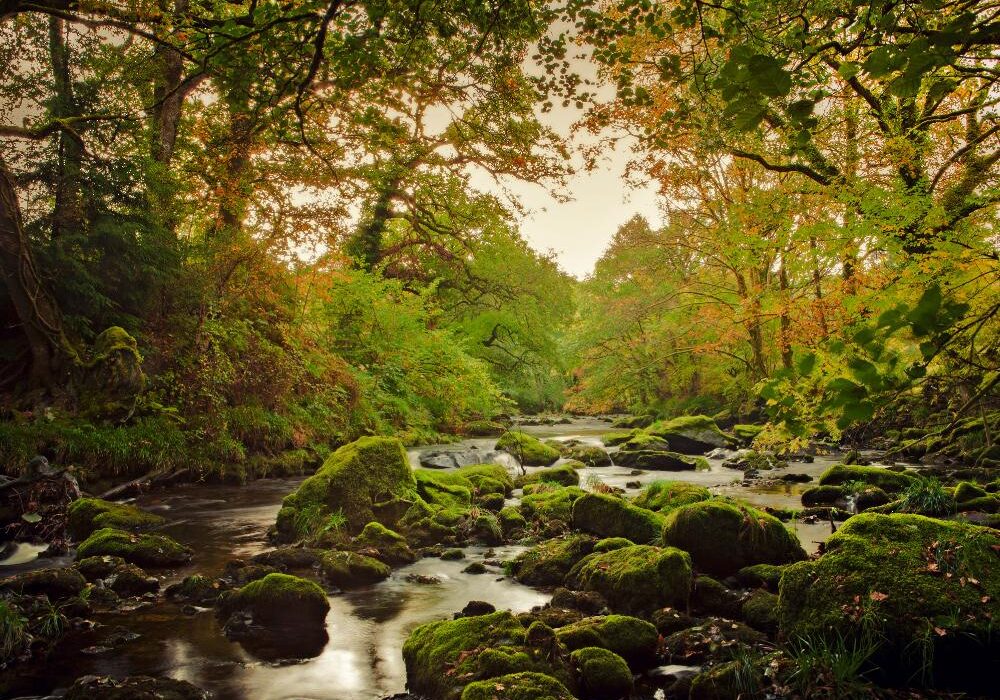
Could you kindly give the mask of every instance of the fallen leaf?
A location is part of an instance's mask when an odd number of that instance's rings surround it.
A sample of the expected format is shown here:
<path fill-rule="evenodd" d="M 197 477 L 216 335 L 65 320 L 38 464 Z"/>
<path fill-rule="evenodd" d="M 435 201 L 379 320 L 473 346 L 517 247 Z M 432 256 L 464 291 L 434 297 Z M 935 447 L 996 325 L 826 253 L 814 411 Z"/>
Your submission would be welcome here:
<path fill-rule="evenodd" d="M 886 600 L 890 595 L 876 591 L 871 591 L 869 598 L 873 601 L 878 602 Z"/>

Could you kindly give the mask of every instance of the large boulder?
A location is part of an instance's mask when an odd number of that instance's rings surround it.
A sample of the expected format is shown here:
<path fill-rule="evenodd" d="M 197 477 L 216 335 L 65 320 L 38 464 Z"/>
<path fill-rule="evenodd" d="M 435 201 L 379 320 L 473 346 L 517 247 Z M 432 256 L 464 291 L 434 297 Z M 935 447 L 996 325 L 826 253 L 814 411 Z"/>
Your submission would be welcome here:
<path fill-rule="evenodd" d="M 704 454 L 714 449 L 730 446 L 733 442 L 732 438 L 724 433 L 711 417 L 701 415 L 681 416 L 670 420 L 658 421 L 646 429 L 647 434 L 664 439 L 673 450 L 688 454 Z"/>
<path fill-rule="evenodd" d="M 688 551 L 698 571 L 726 577 L 752 564 L 784 564 L 804 559 L 806 555 L 796 536 L 774 517 L 746 504 L 722 499 L 711 499 L 676 508 L 667 515 L 663 533 L 663 543 Z"/>
<path fill-rule="evenodd" d="M 84 539 L 97 529 L 106 528 L 113 528 L 135 532 L 152 529 L 163 524 L 166 520 L 160 516 L 142 510 L 132 505 L 117 503 L 95 498 L 82 498 L 71 503 L 68 509 L 67 529 L 70 535 L 77 539 Z"/>
<path fill-rule="evenodd" d="M 516 486 L 523 487 L 530 484 L 547 483 L 552 483 L 564 486 L 578 486 L 580 478 L 576 467 L 583 465 L 578 462 L 567 462 L 552 467 L 535 470 L 517 477 L 515 481 Z"/>
<path fill-rule="evenodd" d="M 51 601 L 57 601 L 78 595 L 86 586 L 86 580 L 81 573 L 71 568 L 50 568 L 20 573 L 4 579 L 0 579 L 0 592 L 9 591 L 20 594 L 35 595 L 46 595 Z"/>
<path fill-rule="evenodd" d="M 388 578 L 392 572 L 388 565 L 377 559 L 353 552 L 341 551 L 329 551 L 321 554 L 319 558 L 319 566 L 325 580 L 329 583 L 341 589 L 351 589 L 373 584 Z"/>
<path fill-rule="evenodd" d="M 597 592 L 603 596 L 613 611 L 634 614 L 645 613 L 666 606 L 687 607 L 692 581 L 691 559 L 687 553 L 675 548 L 643 545 L 635 545 L 589 555 L 576 564 L 566 578 L 566 585 L 578 589 Z"/>
<path fill-rule="evenodd" d="M 580 444 L 567 448 L 563 451 L 563 455 L 566 459 L 578 461 L 590 467 L 597 467 L 610 466 L 613 461 L 608 453 L 603 447 L 592 445 Z"/>
<path fill-rule="evenodd" d="M 592 537 L 577 534 L 561 538 L 551 539 L 541 543 L 517 556 L 511 564 L 512 573 L 517 580 L 527 585 L 538 586 L 552 586 L 561 585 L 566 576 L 576 563 L 593 551 L 595 542 Z"/>
<path fill-rule="evenodd" d="M 637 506 L 650 510 L 665 513 L 681 506 L 708 500 L 713 496 L 707 488 L 686 482 L 659 480 L 647 485 L 635 498 L 633 502 Z"/>
<path fill-rule="evenodd" d="M 546 466 L 550 465 L 559 459 L 560 455 L 559 451 L 528 434 L 520 431 L 510 431 L 503 434 L 496 444 L 495 449 L 505 451 L 516 457 L 521 464 L 529 466 Z"/>
<path fill-rule="evenodd" d="M 903 472 L 895 471 L 884 467 L 838 464 L 830 467 L 821 475 L 818 482 L 820 486 L 841 486 L 847 483 L 863 483 L 878 487 L 890 493 L 897 493 L 914 483 L 916 479 L 913 475 Z"/>
<path fill-rule="evenodd" d="M 253 624 L 268 628 L 305 629 L 324 628 L 326 615 L 330 608 L 326 594 L 320 586 L 311 581 L 288 574 L 272 573 L 241 588 L 227 593 L 220 597 L 216 606 L 217 614 L 224 619 L 240 614 L 252 619 Z"/>
<path fill-rule="evenodd" d="M 833 642 L 846 639 L 876 645 L 875 663 L 898 681 L 918 672 L 928 672 L 938 685 L 977 694 L 994 692 L 996 660 L 1000 657 L 1000 642 L 995 625 L 1000 616 L 1000 533 L 987 528 L 907 514 L 883 515 L 866 513 L 852 517 L 826 543 L 825 553 L 820 558 L 786 567 L 781 578 L 778 611 L 781 633 L 787 637 L 824 638 Z"/>
<path fill-rule="evenodd" d="M 543 488 L 523 497 L 520 505 L 522 514 L 529 520 L 541 523 L 560 521 L 569 525 L 572 519 L 572 509 L 574 502 L 587 493 L 574 485 L 569 487 Z"/>
<path fill-rule="evenodd" d="M 358 536 L 352 540 L 352 544 L 360 550 L 371 554 L 371 556 L 389 565 L 402 565 L 414 562 L 416 558 L 415 554 L 410 548 L 405 538 L 377 522 L 371 522 L 366 525 Z"/>
<path fill-rule="evenodd" d="M 660 541 L 664 524 L 664 520 L 662 516 L 649 510 L 633 505 L 621 498 L 605 494 L 589 493 L 574 501 L 572 512 L 572 521 L 574 528 L 595 534 L 603 538 L 616 537 L 623 537 L 637 544 L 645 544 Z"/>
<path fill-rule="evenodd" d="M 577 674 L 581 696 L 587 700 L 605 700 L 629 697 L 633 689 L 633 676 L 626 662 L 620 656 L 609 650 L 598 647 L 585 647 L 571 653 L 571 662 Z"/>
<path fill-rule="evenodd" d="M 190 561 L 193 552 L 166 535 L 152 534 L 137 534 L 111 528 L 102 528 L 94 532 L 78 546 L 76 557 L 80 560 L 90 557 L 108 555 L 120 557 L 130 563 L 143 567 L 166 567 L 179 565 Z"/>
<path fill-rule="evenodd" d="M 146 676 L 130 676 L 120 679 L 98 676 L 84 676 L 77 679 L 64 696 L 68 700 L 166 700 L 207 700 L 212 697 L 211 693 L 201 689 L 186 681 L 168 678 L 154 678 Z"/>
<path fill-rule="evenodd" d="M 330 455 L 314 475 L 305 480 L 296 491 L 285 498 L 277 518 L 275 535 L 279 540 L 287 542 L 313 535 L 329 523 L 332 515 L 350 534 L 358 534 L 367 523 L 376 521 L 392 527 L 416 495 L 416 484 L 405 449 L 399 439 L 379 437 L 365 437 L 340 448 Z"/>
<path fill-rule="evenodd" d="M 451 700 L 461 696 L 464 687 L 468 684 L 524 672 L 546 674 L 562 681 L 569 681 L 569 671 L 557 660 L 562 656 L 557 649 L 546 649 L 529 644 L 527 632 L 518 619 L 509 611 L 499 611 L 487 615 L 463 617 L 424 624 L 418 627 L 409 635 L 402 649 L 407 675 L 407 688 L 414 693 L 441 700 Z"/>
<path fill-rule="evenodd" d="M 607 615 L 586 618 L 561 627 L 556 630 L 556 636 L 568 649 L 575 650 L 590 647 L 596 647 L 606 649 L 620 656 L 634 669 L 641 670 L 652 666 L 656 663 L 659 634 L 655 626 L 645 620 L 624 615 Z"/>
<path fill-rule="evenodd" d="M 546 674 L 534 672 L 521 672 L 501 676 L 487 680 L 470 683 L 462 692 L 461 700 L 576 700 L 575 696 L 570 692 L 562 682 Z"/>

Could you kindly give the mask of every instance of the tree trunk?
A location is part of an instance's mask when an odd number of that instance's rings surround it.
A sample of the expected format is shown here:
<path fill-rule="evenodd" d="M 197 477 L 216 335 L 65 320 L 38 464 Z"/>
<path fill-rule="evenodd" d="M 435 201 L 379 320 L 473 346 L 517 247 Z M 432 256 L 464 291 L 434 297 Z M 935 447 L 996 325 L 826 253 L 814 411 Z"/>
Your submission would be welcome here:
<path fill-rule="evenodd" d="M 79 231 L 84 221 L 84 208 L 81 187 L 81 180 L 83 149 L 81 143 L 65 131 L 60 131 L 58 137 L 58 161 L 55 188 L 55 201 L 52 215 L 51 230 L 53 240 L 58 241 L 63 234 Z M 79 116 L 77 105 L 74 96 L 69 64 L 69 50 L 65 36 L 65 23 L 62 19 L 49 16 L 49 46 L 55 96 L 52 111 L 55 117 L 60 118 Z"/>
<path fill-rule="evenodd" d="M 69 364 L 72 350 L 64 334 L 59 309 L 42 285 L 36 270 L 28 239 L 24 231 L 14 183 L 4 161 L 0 158 L 0 266 L 8 293 L 12 301 L 29 345 L 32 361 L 30 373 L 31 386 L 55 389 L 60 370 Z"/>
<path fill-rule="evenodd" d="M 182 87 L 183 71 L 183 56 L 177 51 L 163 44 L 157 44 L 154 53 L 154 61 L 159 69 L 158 80 L 154 87 L 154 105 L 152 111 L 152 134 L 151 155 L 156 162 L 167 166 L 172 159 L 177 136 L 182 106 L 187 93 Z M 175 19 L 182 17 L 188 9 L 188 0 L 175 0 L 173 12 Z M 167 7 L 161 7 L 165 14 Z"/>
<path fill-rule="evenodd" d="M 791 326 L 789 311 L 790 300 L 788 291 L 789 287 L 786 264 L 787 251 L 782 251 L 779 272 L 779 283 L 781 294 L 781 308 L 779 316 L 779 341 L 783 368 L 788 369 L 792 367 L 793 354 L 790 340 Z"/>

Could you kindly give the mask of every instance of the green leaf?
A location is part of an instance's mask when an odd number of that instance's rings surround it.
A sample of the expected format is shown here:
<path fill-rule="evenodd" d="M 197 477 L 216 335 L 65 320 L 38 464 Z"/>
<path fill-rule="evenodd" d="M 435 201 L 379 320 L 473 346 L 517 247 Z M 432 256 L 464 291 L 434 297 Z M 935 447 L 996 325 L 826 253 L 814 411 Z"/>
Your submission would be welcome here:
<path fill-rule="evenodd" d="M 816 366 L 817 358 L 816 353 L 811 352 L 802 356 L 798 361 L 797 369 L 800 375 L 805 376 L 810 375 Z"/>
<path fill-rule="evenodd" d="M 30 513 L 23 513 L 21 516 L 22 520 L 28 523 L 33 524 L 40 522 L 42 520 L 42 516 L 37 513 L 32 512 Z"/>

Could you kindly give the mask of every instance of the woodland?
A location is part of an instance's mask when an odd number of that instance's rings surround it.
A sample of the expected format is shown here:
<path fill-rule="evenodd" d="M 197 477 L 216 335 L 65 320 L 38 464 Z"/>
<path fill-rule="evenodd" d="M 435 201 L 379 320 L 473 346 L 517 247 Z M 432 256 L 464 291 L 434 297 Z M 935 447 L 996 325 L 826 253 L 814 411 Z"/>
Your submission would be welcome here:
<path fill-rule="evenodd" d="M 163 609 L 180 629 L 192 614 L 214 654 L 219 641 L 279 669 L 309 697 L 543 700 L 638 698 L 995 697 L 1000 582 L 1000 6 L 984 0 L 133 0 L 0 0 L 0 585 L 0 697 L 139 698 L 285 698 L 259 675 L 197 673 L 136 651 L 123 670 L 87 650 L 119 648 L 92 636 Z M 589 274 L 577 279 L 524 237 L 524 185 L 570 201 L 576 174 L 601 171 L 610 152 L 628 153 L 623 187 L 655 187 L 661 221 L 622 210 L 621 224 Z M 297 663 L 322 664 L 345 600 L 373 601 L 394 582 L 446 590 L 442 611 L 413 611 L 391 652 L 404 670 L 359 688 L 302 686 Z M 253 527 L 255 546 L 213 555 L 217 543 L 178 514 L 208 498 L 270 508 Z M 497 575 L 495 599 L 473 600 L 452 579 Z M 568 132 L 553 126 L 553 111 L 576 115 Z M 163 636 L 146 620 L 139 637 Z"/>

